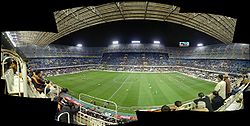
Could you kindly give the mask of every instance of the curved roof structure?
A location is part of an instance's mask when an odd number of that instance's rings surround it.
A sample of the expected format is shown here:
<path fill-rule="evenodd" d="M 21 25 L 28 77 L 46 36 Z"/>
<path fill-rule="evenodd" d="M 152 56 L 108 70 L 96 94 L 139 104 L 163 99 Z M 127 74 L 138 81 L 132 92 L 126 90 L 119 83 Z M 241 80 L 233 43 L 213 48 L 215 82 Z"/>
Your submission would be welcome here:
<path fill-rule="evenodd" d="M 14 41 L 17 45 L 30 44 L 43 45 L 47 45 L 62 37 L 78 30 L 98 24 L 115 21 L 126 20 L 151 20 L 171 22 L 189 27 L 205 33 L 225 43 L 231 43 L 233 39 L 234 32 L 236 23 L 236 19 L 224 16 L 211 14 L 195 13 L 180 13 L 180 7 L 175 6 L 171 5 L 151 2 L 113 2 L 96 6 L 78 7 L 54 12 L 56 22 L 58 30 L 58 33 L 29 31 L 18 31 L 6 32 L 13 42 Z"/>

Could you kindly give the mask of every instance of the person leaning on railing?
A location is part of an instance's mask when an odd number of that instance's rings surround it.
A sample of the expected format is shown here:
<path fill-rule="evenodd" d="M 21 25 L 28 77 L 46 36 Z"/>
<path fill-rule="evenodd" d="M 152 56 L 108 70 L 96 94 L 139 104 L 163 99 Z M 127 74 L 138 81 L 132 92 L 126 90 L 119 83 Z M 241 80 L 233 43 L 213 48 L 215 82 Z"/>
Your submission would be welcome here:
<path fill-rule="evenodd" d="M 40 70 L 36 70 L 31 78 L 32 80 L 32 82 L 39 93 L 45 92 L 44 91 L 46 86 L 49 87 L 50 86 L 49 82 L 50 84 L 50 81 L 45 80 L 42 78 L 42 74 Z M 48 88 L 46 88 L 46 94 L 51 90 Z"/>

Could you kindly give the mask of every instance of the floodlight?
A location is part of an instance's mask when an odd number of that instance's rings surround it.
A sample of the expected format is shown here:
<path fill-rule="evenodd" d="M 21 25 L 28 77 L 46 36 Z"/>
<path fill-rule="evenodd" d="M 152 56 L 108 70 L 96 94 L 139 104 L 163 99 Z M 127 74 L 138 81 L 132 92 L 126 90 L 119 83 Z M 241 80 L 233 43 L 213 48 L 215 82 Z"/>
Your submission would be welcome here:
<path fill-rule="evenodd" d="M 78 44 L 75 46 L 79 47 L 82 47 L 82 44 Z"/>
<path fill-rule="evenodd" d="M 154 44 L 160 44 L 160 41 L 154 41 Z"/>
<path fill-rule="evenodd" d="M 202 43 L 198 43 L 197 46 L 200 47 L 204 45 Z"/>
<path fill-rule="evenodd" d="M 131 41 L 133 45 L 134 44 L 139 44 L 141 42 L 139 41 L 135 40 L 137 41 Z"/>
<path fill-rule="evenodd" d="M 112 44 L 119 44 L 119 41 L 113 41 Z"/>

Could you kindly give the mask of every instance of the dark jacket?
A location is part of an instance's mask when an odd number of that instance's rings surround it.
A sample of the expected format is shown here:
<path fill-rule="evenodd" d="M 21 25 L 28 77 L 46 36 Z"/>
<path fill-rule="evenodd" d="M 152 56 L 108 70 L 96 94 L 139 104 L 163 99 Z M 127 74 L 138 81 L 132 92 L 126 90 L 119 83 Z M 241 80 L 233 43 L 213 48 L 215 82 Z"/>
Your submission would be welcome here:
<path fill-rule="evenodd" d="M 224 104 L 224 101 L 222 97 L 220 96 L 216 96 L 210 101 L 212 101 L 211 105 L 212 105 L 213 110 L 217 110 L 219 108 Z"/>

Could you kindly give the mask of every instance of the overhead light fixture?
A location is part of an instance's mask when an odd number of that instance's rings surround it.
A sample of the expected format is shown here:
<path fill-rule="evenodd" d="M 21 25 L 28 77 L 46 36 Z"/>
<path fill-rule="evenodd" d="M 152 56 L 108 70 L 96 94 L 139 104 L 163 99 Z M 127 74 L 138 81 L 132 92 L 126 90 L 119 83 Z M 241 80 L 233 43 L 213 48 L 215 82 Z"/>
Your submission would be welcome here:
<path fill-rule="evenodd" d="M 197 46 L 200 47 L 204 45 L 202 43 L 198 43 Z"/>
<path fill-rule="evenodd" d="M 113 41 L 112 44 L 119 44 L 119 41 Z"/>
<path fill-rule="evenodd" d="M 137 41 L 131 41 L 133 45 L 134 44 L 139 44 L 141 42 L 139 41 L 135 40 Z"/>
<path fill-rule="evenodd" d="M 154 44 L 160 44 L 160 41 L 154 41 Z"/>
<path fill-rule="evenodd" d="M 79 47 L 82 47 L 82 44 L 78 44 L 75 46 Z"/>

